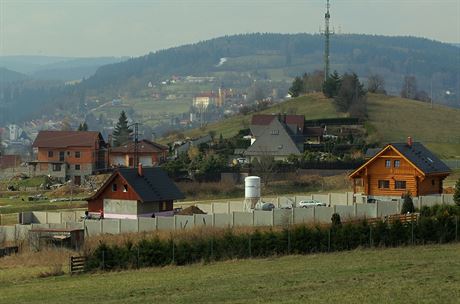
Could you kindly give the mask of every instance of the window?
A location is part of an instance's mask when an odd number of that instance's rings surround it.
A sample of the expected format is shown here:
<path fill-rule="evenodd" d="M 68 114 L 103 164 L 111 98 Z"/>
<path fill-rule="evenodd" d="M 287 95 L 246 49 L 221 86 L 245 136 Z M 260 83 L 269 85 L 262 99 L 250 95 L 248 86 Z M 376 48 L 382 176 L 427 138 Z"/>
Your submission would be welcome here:
<path fill-rule="evenodd" d="M 435 183 L 435 179 L 432 179 L 431 182 L 431 183 L 434 187 Z"/>
<path fill-rule="evenodd" d="M 399 168 L 400 166 L 400 160 L 395 160 L 394 162 L 394 166 L 395 168 Z"/>
<path fill-rule="evenodd" d="M 166 202 L 162 202 L 162 211 L 166 211 L 167 209 L 167 203 Z"/>
<path fill-rule="evenodd" d="M 395 181 L 395 189 L 406 189 L 406 181 Z"/>
<path fill-rule="evenodd" d="M 112 192 L 116 192 L 117 190 L 117 184 L 115 183 L 113 184 L 112 185 Z"/>
<path fill-rule="evenodd" d="M 70 151 L 67 151 L 67 156 L 70 157 L 71 153 Z"/>
<path fill-rule="evenodd" d="M 378 188 L 381 189 L 389 189 L 390 184 L 389 180 L 379 180 L 378 183 Z"/>
<path fill-rule="evenodd" d="M 78 164 L 75 165 L 75 170 L 80 170 L 80 165 Z"/>
<path fill-rule="evenodd" d="M 126 185 L 123 185 L 123 192 L 128 192 L 128 185 L 124 184 Z"/>
<path fill-rule="evenodd" d="M 80 151 L 76 151 L 75 154 L 75 158 L 80 158 L 81 156 L 81 155 Z"/>
<path fill-rule="evenodd" d="M 271 133 L 271 135 L 279 135 L 279 130 L 272 130 Z"/>
<path fill-rule="evenodd" d="M 385 162 L 385 166 L 386 168 L 390 168 L 391 166 L 391 160 L 386 160 Z"/>
<path fill-rule="evenodd" d="M 48 158 L 52 158 L 54 155 L 53 151 L 48 151 Z"/>
<path fill-rule="evenodd" d="M 53 164 L 53 170 L 54 172 L 58 172 L 61 171 L 61 164 Z"/>
<path fill-rule="evenodd" d="M 59 154 L 59 161 L 64 161 L 65 156 L 65 152 L 64 151 L 60 151 Z"/>

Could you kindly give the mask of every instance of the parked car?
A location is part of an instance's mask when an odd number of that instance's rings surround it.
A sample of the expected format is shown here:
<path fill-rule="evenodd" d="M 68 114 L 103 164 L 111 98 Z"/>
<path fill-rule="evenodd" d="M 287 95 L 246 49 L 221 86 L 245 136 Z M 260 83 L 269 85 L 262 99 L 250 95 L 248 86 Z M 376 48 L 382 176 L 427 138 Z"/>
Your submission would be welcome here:
<path fill-rule="evenodd" d="M 255 210 L 270 211 L 274 209 L 275 207 L 276 206 L 272 203 L 268 202 L 260 202 L 256 204 L 255 209 Z"/>
<path fill-rule="evenodd" d="M 316 200 L 303 200 L 298 203 L 298 207 L 301 208 L 317 207 L 326 206 L 326 203 L 321 202 Z"/>

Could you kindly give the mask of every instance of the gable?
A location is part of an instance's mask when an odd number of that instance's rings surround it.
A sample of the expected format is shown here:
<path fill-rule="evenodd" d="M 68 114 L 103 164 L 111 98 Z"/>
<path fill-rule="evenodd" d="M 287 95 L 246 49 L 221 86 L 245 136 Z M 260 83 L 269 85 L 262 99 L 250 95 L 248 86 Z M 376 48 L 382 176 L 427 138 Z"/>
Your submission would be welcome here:
<path fill-rule="evenodd" d="M 301 153 L 295 142 L 288 133 L 283 125 L 276 119 L 270 123 L 270 125 L 266 126 L 261 134 L 251 146 L 246 150 L 245 155 L 249 156 L 254 155 L 281 156 L 293 154 L 298 155 Z"/>

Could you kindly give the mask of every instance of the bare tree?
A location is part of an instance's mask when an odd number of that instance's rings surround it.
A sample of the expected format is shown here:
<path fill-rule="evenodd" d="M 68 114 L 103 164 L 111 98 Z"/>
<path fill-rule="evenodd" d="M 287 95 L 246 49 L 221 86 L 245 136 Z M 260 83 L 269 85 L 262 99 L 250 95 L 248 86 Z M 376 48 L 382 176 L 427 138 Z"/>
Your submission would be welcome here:
<path fill-rule="evenodd" d="M 415 99 L 417 91 L 417 82 L 415 76 L 405 76 L 403 82 L 403 84 L 401 90 L 401 97 L 411 99 Z"/>
<path fill-rule="evenodd" d="M 367 88 L 368 92 L 374 93 L 385 94 L 386 94 L 385 87 L 385 82 L 382 76 L 378 74 L 373 74 L 368 77 Z"/>

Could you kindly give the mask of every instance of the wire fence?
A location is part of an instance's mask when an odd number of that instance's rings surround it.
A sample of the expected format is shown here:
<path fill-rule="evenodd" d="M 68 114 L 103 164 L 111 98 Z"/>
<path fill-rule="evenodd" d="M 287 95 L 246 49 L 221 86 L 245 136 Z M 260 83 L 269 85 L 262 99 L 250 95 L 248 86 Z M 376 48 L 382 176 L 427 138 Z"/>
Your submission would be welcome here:
<path fill-rule="evenodd" d="M 87 257 L 86 270 L 108 270 L 138 268 L 171 265 L 182 265 L 195 263 L 259 257 L 279 256 L 293 254 L 306 254 L 324 252 L 332 252 L 350 250 L 360 247 L 364 248 L 409 246 L 429 244 L 441 244 L 459 241 L 459 215 L 454 216 L 422 217 L 417 221 L 403 223 L 398 220 L 392 223 L 378 222 L 371 224 L 366 222 L 339 224 L 324 226 L 288 226 L 281 230 L 256 231 L 249 233 L 239 234 L 229 229 L 216 234 L 207 234 L 201 237 L 161 240 L 157 238 L 141 240 L 137 244 L 129 243 L 122 245 L 110 245 L 103 243 Z"/>

